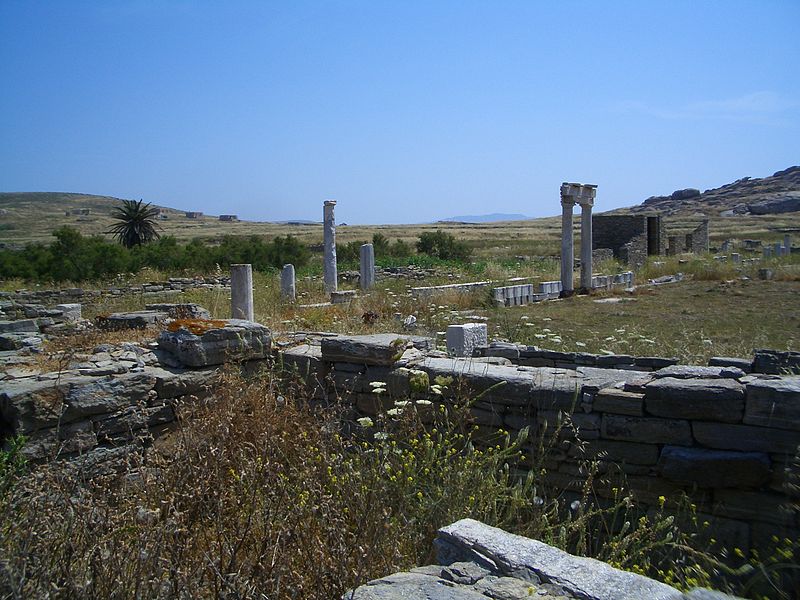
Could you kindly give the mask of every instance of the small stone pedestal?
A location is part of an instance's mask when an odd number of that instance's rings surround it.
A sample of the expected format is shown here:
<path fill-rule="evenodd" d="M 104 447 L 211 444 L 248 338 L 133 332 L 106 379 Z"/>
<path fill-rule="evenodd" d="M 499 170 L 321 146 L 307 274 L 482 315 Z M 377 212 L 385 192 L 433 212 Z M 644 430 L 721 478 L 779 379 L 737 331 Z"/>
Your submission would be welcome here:
<path fill-rule="evenodd" d="M 460 325 L 449 325 L 446 332 L 446 343 L 448 352 L 453 356 L 462 357 L 471 357 L 474 349 L 480 346 L 486 346 L 488 343 L 487 325 L 483 323 L 469 323 Z"/>

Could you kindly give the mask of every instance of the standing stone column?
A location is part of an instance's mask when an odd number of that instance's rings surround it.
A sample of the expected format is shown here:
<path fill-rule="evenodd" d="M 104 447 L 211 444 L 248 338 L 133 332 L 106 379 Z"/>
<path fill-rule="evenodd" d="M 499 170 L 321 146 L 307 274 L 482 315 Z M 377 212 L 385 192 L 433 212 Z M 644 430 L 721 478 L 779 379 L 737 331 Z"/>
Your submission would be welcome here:
<path fill-rule="evenodd" d="M 581 277 L 580 281 L 581 287 L 586 293 L 590 292 L 592 288 L 592 213 L 593 199 L 584 199 L 581 203 Z"/>
<path fill-rule="evenodd" d="M 292 264 L 287 264 L 283 266 L 280 281 L 282 299 L 292 302 L 296 301 L 296 290 L 295 269 Z"/>
<path fill-rule="evenodd" d="M 775 242 L 774 245 L 774 250 L 773 255 L 777 257 L 779 257 L 783 255 L 783 248 L 781 243 L 779 242 Z"/>
<path fill-rule="evenodd" d="M 327 293 L 337 292 L 338 287 L 338 278 L 336 252 L 336 244 L 335 235 L 336 231 L 334 209 L 336 204 L 336 200 L 325 200 L 323 212 L 323 239 L 324 247 L 323 272 L 324 288 Z"/>
<path fill-rule="evenodd" d="M 788 256 L 789 255 L 791 254 L 791 237 L 789 234 L 785 234 L 784 237 L 784 241 L 783 246 L 784 254 Z"/>
<path fill-rule="evenodd" d="M 562 290 L 561 294 L 565 296 L 571 295 L 574 289 L 573 280 L 574 252 L 573 243 L 573 217 L 572 213 L 575 202 L 573 198 L 569 194 L 569 190 L 570 184 L 564 183 L 561 187 L 562 225 L 561 260 L 561 278 Z"/>
<path fill-rule="evenodd" d="M 230 266 L 231 270 L 231 312 L 232 318 L 254 321 L 253 293 L 252 264 L 234 264 Z"/>
<path fill-rule="evenodd" d="M 360 248 L 360 286 L 362 290 L 366 290 L 372 287 L 375 282 L 375 261 L 373 244 L 363 244 Z"/>

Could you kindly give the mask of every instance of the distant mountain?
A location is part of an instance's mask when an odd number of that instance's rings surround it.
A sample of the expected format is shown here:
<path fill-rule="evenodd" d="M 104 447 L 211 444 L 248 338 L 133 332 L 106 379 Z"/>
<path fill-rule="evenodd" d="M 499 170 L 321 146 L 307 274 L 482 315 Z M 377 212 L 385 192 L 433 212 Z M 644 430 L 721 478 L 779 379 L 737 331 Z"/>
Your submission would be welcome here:
<path fill-rule="evenodd" d="M 692 188 L 677 190 L 667 196 L 653 196 L 647 199 L 640 205 L 621 210 L 621 212 L 640 212 L 657 211 L 670 216 L 702 213 L 708 216 L 749 215 L 779 214 L 800 211 L 800 166 L 793 166 L 763 178 L 754 178 L 746 177 L 716 188 L 702 191 Z"/>
<path fill-rule="evenodd" d="M 531 218 L 521 214 L 490 213 L 492 214 L 476 215 L 472 215 L 456 216 L 440 220 L 439 222 L 451 222 L 474 223 L 481 223 L 509 221 L 527 220 Z"/>

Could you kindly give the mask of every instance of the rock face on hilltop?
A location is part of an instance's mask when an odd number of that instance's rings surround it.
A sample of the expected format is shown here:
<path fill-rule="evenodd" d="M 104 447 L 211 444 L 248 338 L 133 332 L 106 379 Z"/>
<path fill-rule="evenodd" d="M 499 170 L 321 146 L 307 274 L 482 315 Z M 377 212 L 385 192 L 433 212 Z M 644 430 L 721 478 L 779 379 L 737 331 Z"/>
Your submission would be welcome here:
<path fill-rule="evenodd" d="M 631 212 L 659 211 L 667 215 L 694 213 L 703 213 L 707 215 L 760 215 L 796 212 L 800 211 L 800 166 L 793 166 L 764 178 L 754 178 L 746 177 L 720 187 L 701 192 L 697 189 L 691 188 L 677 190 L 667 196 L 653 196 L 647 199 L 640 205 L 630 208 Z"/>

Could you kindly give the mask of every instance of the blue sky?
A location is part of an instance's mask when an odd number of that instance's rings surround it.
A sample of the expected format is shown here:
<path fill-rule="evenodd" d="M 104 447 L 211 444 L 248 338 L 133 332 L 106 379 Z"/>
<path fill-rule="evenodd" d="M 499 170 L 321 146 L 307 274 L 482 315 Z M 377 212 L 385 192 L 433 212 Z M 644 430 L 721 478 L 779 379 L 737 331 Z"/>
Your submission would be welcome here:
<path fill-rule="evenodd" d="M 0 191 L 65 191 L 104 194 L 215 214 L 232 212 L 253 220 L 321 219 L 323 199 L 337 198 L 337 220 L 352 223 L 413 223 L 456 215 L 501 212 L 541 216 L 558 214 L 558 186 L 565 180 L 599 184 L 596 210 L 636 204 L 646 197 L 684 187 L 710 188 L 747 176 L 763 176 L 800 162 L 800 5 L 798 1 L 521 2 L 485 1 L 241 2 L 71 1 L 45 2 L 0 0 Z"/>

